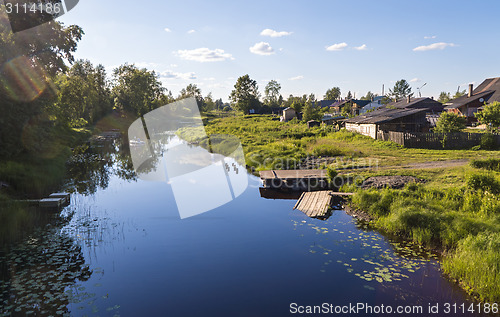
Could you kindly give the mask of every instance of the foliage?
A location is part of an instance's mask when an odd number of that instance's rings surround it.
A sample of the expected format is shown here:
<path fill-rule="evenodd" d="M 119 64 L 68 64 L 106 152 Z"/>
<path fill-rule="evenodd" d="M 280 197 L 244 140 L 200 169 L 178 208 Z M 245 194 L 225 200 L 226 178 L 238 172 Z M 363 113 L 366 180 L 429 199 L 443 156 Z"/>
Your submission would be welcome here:
<path fill-rule="evenodd" d="M 379 95 L 373 93 L 370 91 L 368 91 L 366 95 L 362 97 L 361 96 L 361 100 L 371 100 Z"/>
<path fill-rule="evenodd" d="M 466 94 L 466 90 L 462 90 L 462 91 L 457 90 L 457 91 L 454 95 L 452 99 L 455 99 L 465 95 Z"/>
<path fill-rule="evenodd" d="M 489 158 L 491 159 L 487 159 L 481 160 L 483 159 L 477 159 L 471 160 L 470 165 L 475 168 L 482 169 L 490 170 L 491 171 L 500 172 L 500 159 L 494 158 Z"/>
<path fill-rule="evenodd" d="M 78 60 L 71 68 L 68 73 L 58 75 L 57 85 L 59 89 L 57 102 L 54 103 L 50 112 L 55 114 L 60 123 L 65 123 L 72 127 L 83 126 L 91 124 L 95 121 L 111 111 L 113 107 L 113 103 L 111 95 L 110 85 L 107 79 L 104 67 L 101 64 L 94 68 L 90 61 Z"/>
<path fill-rule="evenodd" d="M 31 118 L 47 115 L 46 108 L 54 102 L 56 96 L 53 81 L 57 74 L 67 69 L 66 63 L 71 64 L 74 60 L 73 54 L 83 34 L 83 30 L 75 25 L 65 27 L 61 23 L 54 21 L 14 34 L 10 29 L 6 14 L 0 14 L 0 21 L 0 122 L 0 157 L 14 157 L 23 154 L 26 150 L 21 139 L 25 125 Z"/>
<path fill-rule="evenodd" d="M 250 78 L 248 74 L 239 77 L 229 97 L 236 109 L 248 114 L 251 109 L 258 110 L 260 106 L 258 86 L 256 81 Z"/>
<path fill-rule="evenodd" d="M 404 79 L 400 79 L 402 80 L 397 81 L 392 89 L 389 89 L 389 96 L 393 98 L 398 100 L 404 98 L 405 98 L 411 94 L 411 89 L 410 84 Z"/>
<path fill-rule="evenodd" d="M 496 136 L 490 133 L 485 133 L 481 135 L 480 148 L 484 150 L 496 150 L 498 147 L 497 140 Z"/>
<path fill-rule="evenodd" d="M 324 97 L 325 100 L 335 100 L 339 99 L 341 95 L 341 91 L 339 87 L 335 87 L 328 89 L 325 94 Z"/>
<path fill-rule="evenodd" d="M 467 180 L 467 187 L 473 190 L 479 190 L 496 194 L 500 193 L 500 183 L 493 175 L 489 174 L 471 174 Z"/>
<path fill-rule="evenodd" d="M 353 99 L 353 95 L 352 95 L 351 91 L 348 91 L 347 96 L 346 94 L 346 99 L 349 100 Z"/>
<path fill-rule="evenodd" d="M 279 101 L 281 86 L 276 80 L 272 80 L 270 81 L 269 81 L 265 88 L 265 94 L 264 103 L 270 107 L 274 107 L 279 106 Z"/>
<path fill-rule="evenodd" d="M 494 130 L 497 131 L 500 126 L 500 102 L 496 101 L 494 102 L 489 104 L 485 106 L 483 110 L 475 113 L 475 117 L 483 124 L 487 125 L 490 130 Z"/>
<path fill-rule="evenodd" d="M 295 113 L 299 113 L 302 112 L 303 104 L 299 102 L 296 101 L 295 100 L 291 106 L 291 108 L 292 108 L 297 112 Z"/>
<path fill-rule="evenodd" d="M 129 111 L 139 116 L 147 113 L 157 108 L 163 104 L 161 102 L 165 92 L 159 79 L 159 75 L 153 71 L 148 71 L 146 68 L 140 69 L 134 65 L 124 64 L 114 70 L 115 85 L 113 88 L 113 93 L 115 97 L 115 107 L 125 111 Z"/>
<path fill-rule="evenodd" d="M 444 104 L 445 103 L 446 103 L 452 99 L 450 93 L 448 92 L 443 92 L 445 91 L 441 92 L 437 101 Z"/>
<path fill-rule="evenodd" d="M 442 112 L 438 120 L 434 129 L 434 132 L 439 133 L 448 133 L 459 132 L 465 128 L 465 124 L 466 122 L 465 118 L 454 113 L 450 112 Z"/>

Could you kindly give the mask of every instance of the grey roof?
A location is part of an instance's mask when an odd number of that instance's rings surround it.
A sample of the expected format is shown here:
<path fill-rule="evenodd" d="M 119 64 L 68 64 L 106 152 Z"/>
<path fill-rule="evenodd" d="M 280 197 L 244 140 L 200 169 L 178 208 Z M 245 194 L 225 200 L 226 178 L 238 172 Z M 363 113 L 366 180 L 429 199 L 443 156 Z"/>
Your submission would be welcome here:
<path fill-rule="evenodd" d="M 473 94 L 472 97 L 468 97 L 468 94 L 454 99 L 445 104 L 445 109 L 455 109 L 477 100 L 483 98 L 485 103 L 491 103 L 495 101 L 500 101 L 500 76 L 495 78 L 490 78 L 483 81 L 477 88 L 473 90 Z"/>
<path fill-rule="evenodd" d="M 386 107 L 391 108 L 412 108 L 427 109 L 430 111 L 438 112 L 442 112 L 444 108 L 442 104 L 437 101 L 427 97 L 422 97 L 418 98 L 411 98 L 409 104 L 406 99 L 401 100 L 396 102 L 389 103 Z"/>
<path fill-rule="evenodd" d="M 368 124 L 377 124 L 389 122 L 396 119 L 427 111 L 426 109 L 421 109 L 403 108 L 395 109 L 386 108 L 382 109 L 378 109 L 374 111 L 348 119 L 345 123 Z"/>

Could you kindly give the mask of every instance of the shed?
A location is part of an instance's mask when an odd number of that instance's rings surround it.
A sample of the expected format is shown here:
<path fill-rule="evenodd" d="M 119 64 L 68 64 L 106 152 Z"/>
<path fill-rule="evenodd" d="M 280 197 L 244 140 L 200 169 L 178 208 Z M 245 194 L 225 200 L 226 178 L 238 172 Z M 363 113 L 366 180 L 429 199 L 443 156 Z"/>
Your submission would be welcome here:
<path fill-rule="evenodd" d="M 317 127 L 321 126 L 320 125 L 320 122 L 315 120 L 311 120 L 307 122 L 307 124 L 308 128 Z"/>
<path fill-rule="evenodd" d="M 289 107 L 283 110 L 282 121 L 286 122 L 291 120 L 296 117 L 296 112 L 293 108 Z"/>

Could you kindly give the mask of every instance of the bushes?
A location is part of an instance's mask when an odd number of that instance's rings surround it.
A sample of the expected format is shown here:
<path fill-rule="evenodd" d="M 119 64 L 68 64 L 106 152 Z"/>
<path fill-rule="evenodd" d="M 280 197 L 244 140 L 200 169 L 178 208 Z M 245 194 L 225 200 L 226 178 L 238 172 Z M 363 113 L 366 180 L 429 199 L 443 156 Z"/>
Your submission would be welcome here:
<path fill-rule="evenodd" d="M 339 149 L 337 148 L 332 145 L 326 144 L 322 144 L 318 146 L 313 148 L 312 153 L 314 156 L 333 157 L 342 155 L 344 153 Z"/>
<path fill-rule="evenodd" d="M 498 148 L 496 140 L 496 138 L 493 134 L 489 133 L 486 133 L 481 135 L 480 146 L 481 149 L 488 150 L 495 150 Z"/>
<path fill-rule="evenodd" d="M 489 159 L 481 160 L 479 159 L 473 160 L 469 163 L 472 167 L 480 169 L 484 169 L 492 171 L 500 172 L 500 159 L 491 158 Z"/>
<path fill-rule="evenodd" d="M 490 174 L 472 174 L 467 180 L 467 187 L 474 190 L 479 190 L 496 194 L 500 193 L 500 184 L 494 176 Z"/>

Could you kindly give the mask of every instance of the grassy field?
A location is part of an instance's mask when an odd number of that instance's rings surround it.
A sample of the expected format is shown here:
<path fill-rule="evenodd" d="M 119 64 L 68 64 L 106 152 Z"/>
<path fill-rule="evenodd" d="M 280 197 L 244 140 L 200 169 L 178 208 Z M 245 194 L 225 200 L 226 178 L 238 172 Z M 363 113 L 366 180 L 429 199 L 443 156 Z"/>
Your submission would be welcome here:
<path fill-rule="evenodd" d="M 357 170 L 344 172 L 366 177 L 384 175 L 411 175 L 427 180 L 425 184 L 409 184 L 403 190 L 383 189 L 361 189 L 354 184 L 345 186 L 342 191 L 353 191 L 352 204 L 376 218 L 371 225 L 381 231 L 398 235 L 430 248 L 440 250 L 443 255 L 442 267 L 445 273 L 457 281 L 468 291 L 484 301 L 500 301 L 500 152 L 481 150 L 441 150 L 407 149 L 391 142 L 384 142 L 346 131 L 334 131 L 328 128 L 318 128 L 308 129 L 305 124 L 297 122 L 280 123 L 270 116 L 238 116 L 240 117 L 208 120 L 205 130 L 209 134 L 228 134 L 238 136 L 245 150 L 247 165 L 255 170 L 294 168 L 300 161 L 308 156 L 336 157 L 340 163 L 330 164 L 336 169 L 346 164 L 364 166 L 375 163 L 379 168 Z M 471 160 L 470 164 L 451 167 L 401 169 L 404 165 L 433 161 L 461 160 Z"/>

